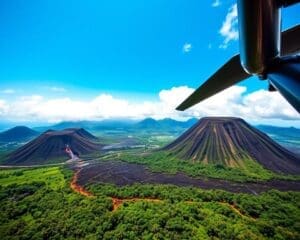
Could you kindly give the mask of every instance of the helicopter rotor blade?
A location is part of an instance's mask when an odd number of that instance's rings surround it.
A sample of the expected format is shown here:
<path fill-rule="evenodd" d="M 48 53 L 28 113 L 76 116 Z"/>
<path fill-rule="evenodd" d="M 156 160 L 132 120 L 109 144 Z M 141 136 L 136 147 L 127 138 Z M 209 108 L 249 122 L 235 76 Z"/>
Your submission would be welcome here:
<path fill-rule="evenodd" d="M 241 56 L 237 55 L 233 57 L 226 63 L 214 74 L 202 85 L 183 102 L 175 109 L 182 111 L 190 107 L 211 96 L 237 83 L 251 76 L 245 72 L 241 65 L 240 61 L 240 57 Z"/>
<path fill-rule="evenodd" d="M 183 111 L 192 106 L 216 94 L 233 85 L 250 77 L 251 75 L 245 72 L 240 62 L 240 57 L 241 56 L 237 55 L 233 57 L 226 63 L 214 74 L 203 84 L 197 89 L 185 100 L 175 109 L 178 110 Z M 282 31 L 281 48 L 281 53 L 283 56 L 300 52 L 300 24 L 293 27 L 283 32 Z"/>

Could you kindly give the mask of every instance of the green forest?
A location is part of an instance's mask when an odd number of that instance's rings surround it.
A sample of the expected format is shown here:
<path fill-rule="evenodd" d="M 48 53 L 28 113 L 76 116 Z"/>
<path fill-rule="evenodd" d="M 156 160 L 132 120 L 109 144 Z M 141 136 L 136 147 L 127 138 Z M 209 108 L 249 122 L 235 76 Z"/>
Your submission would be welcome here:
<path fill-rule="evenodd" d="M 2 240 L 9 239 L 296 239 L 300 239 L 300 192 L 281 192 L 273 190 L 257 196 L 246 194 L 235 194 L 219 190 L 213 190 L 205 191 L 198 188 L 188 187 L 177 187 L 169 185 L 149 185 L 135 184 L 130 186 L 120 187 L 108 184 L 92 184 L 86 187 L 93 196 L 87 197 L 73 191 L 69 184 L 74 174 L 71 170 L 61 166 L 30 169 L 22 169 L 0 170 L 0 236 Z M 116 198 L 122 201 L 119 207 L 115 210 L 112 198 Z"/>

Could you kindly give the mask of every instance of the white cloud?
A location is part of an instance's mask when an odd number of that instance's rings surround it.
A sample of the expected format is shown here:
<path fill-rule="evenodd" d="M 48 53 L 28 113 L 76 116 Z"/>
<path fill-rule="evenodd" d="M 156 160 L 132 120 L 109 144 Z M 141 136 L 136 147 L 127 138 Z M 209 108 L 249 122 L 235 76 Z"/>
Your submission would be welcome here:
<path fill-rule="evenodd" d="M 190 52 L 192 49 L 192 44 L 190 43 L 185 43 L 183 46 L 183 52 L 186 53 Z"/>
<path fill-rule="evenodd" d="M 118 98 L 108 94 L 102 94 L 90 100 L 76 100 L 67 97 L 63 98 L 47 99 L 38 95 L 20 97 L 17 101 L 11 102 L 0 100 L 0 118 L 17 121 L 40 121 L 55 122 L 69 120 L 99 120 L 113 118 L 120 118 L 141 119 L 147 117 L 152 117 L 158 119 L 169 117 L 183 120 L 192 117 L 217 116 L 235 116 L 244 118 L 249 121 L 274 120 L 282 120 L 292 122 L 291 120 L 300 120 L 299 115 L 281 96 L 278 92 L 270 92 L 263 90 L 247 93 L 246 87 L 240 86 L 233 86 L 193 107 L 183 112 L 174 110 L 182 101 L 195 90 L 186 86 L 181 86 L 159 91 L 158 101 L 149 101 L 131 102 L 123 98 Z"/>
<path fill-rule="evenodd" d="M 265 90 L 260 90 L 250 94 L 245 97 L 243 101 L 244 105 L 248 108 L 249 112 L 256 114 L 254 116 L 261 118 L 286 119 L 300 119 L 300 116 L 278 92 L 269 92 Z"/>
<path fill-rule="evenodd" d="M 0 118 L 1 120 L 1 116 L 5 116 L 8 112 L 9 111 L 9 107 L 6 101 L 1 99 L 0 100 Z"/>
<path fill-rule="evenodd" d="M 48 88 L 50 89 L 50 90 L 54 92 L 66 92 L 66 89 L 62 87 L 59 87 L 53 86 Z"/>
<path fill-rule="evenodd" d="M 7 109 L 8 111 L 8 105 L 7 107 L 6 101 L 0 99 L 0 116 L 6 114 Z"/>
<path fill-rule="evenodd" d="M 220 35 L 224 37 L 224 41 L 223 42 L 219 47 L 225 49 L 227 48 L 230 41 L 239 39 L 238 38 L 238 33 L 237 26 L 238 22 L 237 13 L 237 4 L 233 4 L 228 10 L 228 12 L 220 30 L 219 31 Z"/>
<path fill-rule="evenodd" d="M 214 0 L 214 1 L 211 6 L 213 7 L 217 7 L 221 5 L 221 1 L 219 0 Z"/>
<path fill-rule="evenodd" d="M 1 91 L 1 93 L 8 94 L 14 94 L 16 91 L 13 89 L 8 88 L 10 89 L 5 89 Z"/>

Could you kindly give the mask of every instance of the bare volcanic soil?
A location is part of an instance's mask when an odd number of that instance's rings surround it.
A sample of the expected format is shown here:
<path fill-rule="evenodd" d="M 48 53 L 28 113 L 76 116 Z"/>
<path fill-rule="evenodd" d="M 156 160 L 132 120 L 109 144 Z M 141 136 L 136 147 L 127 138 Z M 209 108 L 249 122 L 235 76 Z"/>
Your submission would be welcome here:
<path fill-rule="evenodd" d="M 229 117 L 207 117 L 201 119 L 192 127 L 163 149 L 173 154 L 179 158 L 189 160 L 193 162 L 220 164 L 232 167 L 243 167 L 245 159 L 250 159 L 256 161 L 268 169 L 278 173 L 300 174 L 300 157 L 284 148 L 262 132 L 250 125 L 242 119 Z"/>
<path fill-rule="evenodd" d="M 88 132 L 83 129 L 66 129 L 61 131 L 48 130 L 38 137 L 30 142 L 26 144 L 10 154 L 6 163 L 9 164 L 34 164 L 38 163 L 39 164 L 44 163 L 51 159 L 58 158 L 63 158 L 68 159 L 68 155 L 65 151 L 66 145 L 67 145 L 71 148 L 73 152 L 79 155 L 92 153 L 98 151 L 102 148 L 102 145 L 94 142 L 93 140 L 98 139 Z"/>
<path fill-rule="evenodd" d="M 97 137 L 93 135 L 89 132 L 82 128 L 68 128 L 62 131 L 76 132 L 75 133 L 79 136 L 83 138 L 88 139 L 92 141 L 95 141 L 99 139 Z"/>
<path fill-rule="evenodd" d="M 254 194 L 260 193 L 272 189 L 277 189 L 283 191 L 300 191 L 300 181 L 292 181 L 276 180 L 254 183 L 239 183 L 216 179 L 203 179 L 190 177 L 182 173 L 178 173 L 173 175 L 164 173 L 152 172 L 144 166 L 139 164 L 135 164 L 118 161 L 107 161 L 103 162 L 95 162 L 85 166 L 78 172 L 77 183 L 81 186 L 90 183 L 111 183 L 120 186 L 131 185 L 135 183 L 150 184 L 170 184 L 180 186 L 188 186 L 199 187 L 205 189 L 220 189 L 228 191 Z"/>

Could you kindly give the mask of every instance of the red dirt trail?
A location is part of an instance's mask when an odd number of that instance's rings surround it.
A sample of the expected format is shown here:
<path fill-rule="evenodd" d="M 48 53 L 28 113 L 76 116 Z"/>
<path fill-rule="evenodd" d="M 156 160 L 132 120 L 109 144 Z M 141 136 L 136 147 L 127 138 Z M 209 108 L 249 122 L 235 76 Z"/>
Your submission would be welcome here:
<path fill-rule="evenodd" d="M 124 202 L 134 202 L 139 201 L 158 202 L 162 202 L 162 200 L 154 198 L 124 198 L 110 197 L 112 201 L 113 205 L 113 207 L 112 211 L 116 211 Z M 72 190 L 86 197 L 94 197 L 94 195 L 86 190 L 81 186 L 78 184 L 77 179 L 78 181 L 78 176 L 80 172 L 81 168 L 80 170 L 76 170 L 74 174 L 71 183 L 70 181 L 70 186 Z"/>
<path fill-rule="evenodd" d="M 113 210 L 111 211 L 115 211 L 125 202 L 132 202 L 143 201 L 159 203 L 164 201 L 163 200 L 154 198 L 124 198 L 120 199 L 122 198 L 111 197 L 113 204 Z"/>
<path fill-rule="evenodd" d="M 130 202 L 145 201 L 149 202 L 160 203 L 165 201 L 157 198 L 138 198 L 134 197 L 130 198 L 124 198 L 110 197 L 111 200 L 113 205 L 112 212 L 116 211 L 124 202 Z M 71 189 L 76 192 L 86 197 L 94 197 L 94 195 L 86 190 L 81 186 L 77 183 L 79 173 L 81 169 L 75 171 L 74 175 L 70 184 Z M 250 218 L 251 220 L 255 220 L 254 218 L 244 215 L 234 204 L 230 204 L 226 202 L 218 202 L 221 204 L 227 206 L 237 214 L 242 217 L 245 218 Z M 191 201 L 184 201 L 189 204 L 194 204 L 199 202 Z"/>
<path fill-rule="evenodd" d="M 81 169 L 80 170 L 76 170 L 74 174 L 71 183 L 70 181 L 70 186 L 72 190 L 84 196 L 88 197 L 92 197 L 93 195 L 93 194 L 87 191 L 81 186 L 77 183 L 79 173 Z"/>

